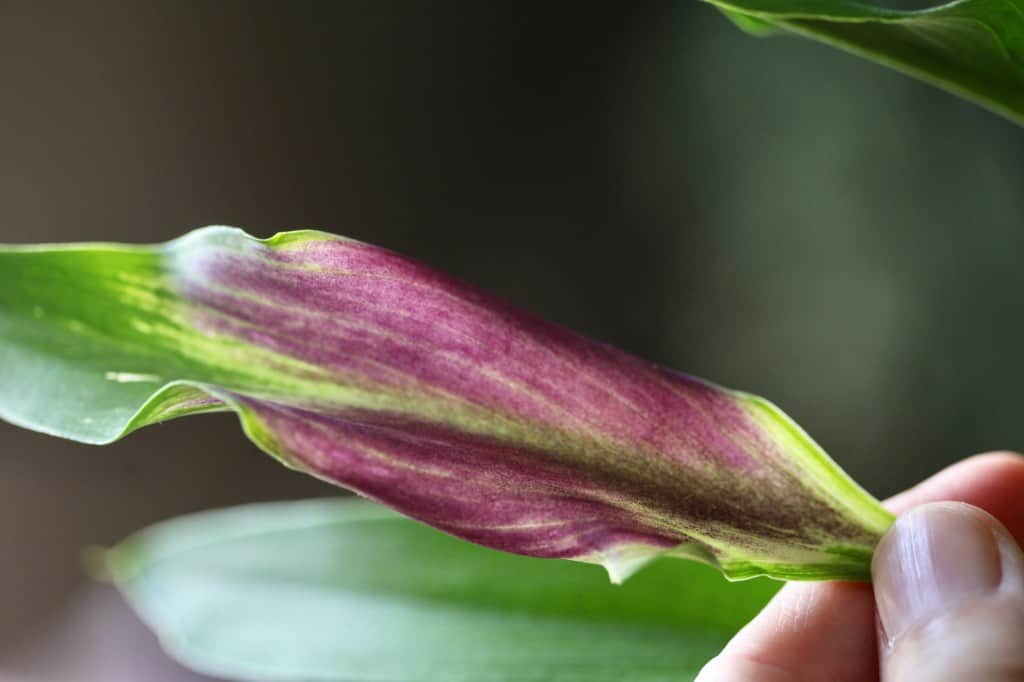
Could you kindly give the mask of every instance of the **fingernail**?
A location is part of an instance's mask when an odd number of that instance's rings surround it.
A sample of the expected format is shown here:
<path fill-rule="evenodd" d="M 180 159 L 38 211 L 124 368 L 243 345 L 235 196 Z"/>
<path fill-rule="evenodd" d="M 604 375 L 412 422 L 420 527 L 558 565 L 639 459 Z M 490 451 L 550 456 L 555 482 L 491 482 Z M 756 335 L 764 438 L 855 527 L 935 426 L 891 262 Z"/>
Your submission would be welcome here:
<path fill-rule="evenodd" d="M 990 526 L 981 512 L 967 505 L 955 503 L 939 503 L 920 507 L 899 518 L 877 546 L 872 564 L 875 594 L 882 628 L 890 643 L 910 628 L 947 612 L 966 598 L 995 590 L 1001 579 L 1001 564 L 998 544 Z"/>

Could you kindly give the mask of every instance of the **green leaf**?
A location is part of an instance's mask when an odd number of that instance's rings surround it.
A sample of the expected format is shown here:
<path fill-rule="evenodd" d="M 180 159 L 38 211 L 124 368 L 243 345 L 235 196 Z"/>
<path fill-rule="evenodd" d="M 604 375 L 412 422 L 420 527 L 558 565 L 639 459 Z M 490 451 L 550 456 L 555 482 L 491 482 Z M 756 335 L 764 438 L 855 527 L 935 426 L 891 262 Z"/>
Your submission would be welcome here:
<path fill-rule="evenodd" d="M 581 564 L 520 557 L 467 544 L 369 503 L 349 499 L 254 505 L 194 515 L 166 522 L 136 534 L 106 554 L 111 575 L 143 619 L 156 631 L 168 651 L 187 665 L 210 674 L 241 680 L 319 680 L 431 682 L 570 682 L 679 682 L 692 679 L 703 663 L 717 653 L 730 636 L 763 606 L 780 584 L 762 579 L 731 585 L 711 568 L 688 562 L 658 561 L 624 586 L 609 585 L 599 569 Z"/>
<path fill-rule="evenodd" d="M 783 30 L 773 23 L 763 20 L 751 15 L 735 11 L 723 7 L 719 10 L 741 30 L 756 37 L 764 37 L 782 32 Z"/>
<path fill-rule="evenodd" d="M 236 229 L 212 226 L 152 248 L 105 244 L 0 248 L 0 417 L 25 427 L 90 443 L 108 443 L 146 425 L 192 413 L 233 410 L 254 443 L 290 467 L 338 484 L 462 538 L 509 552 L 603 564 L 618 581 L 665 552 L 711 564 L 735 580 L 761 575 L 792 579 L 869 579 L 870 554 L 893 517 L 851 480 L 797 424 L 764 399 L 662 368 L 549 323 L 457 280 L 379 247 L 320 232 L 290 232 L 260 241 Z"/>
<path fill-rule="evenodd" d="M 908 11 L 895 10 L 844 0 L 706 0 L 729 14 L 735 22 L 737 15 L 792 31 L 862 56 L 928 82 L 979 104 L 1019 124 L 1024 124 L 1024 0 L 962 0 L 927 9 Z"/>

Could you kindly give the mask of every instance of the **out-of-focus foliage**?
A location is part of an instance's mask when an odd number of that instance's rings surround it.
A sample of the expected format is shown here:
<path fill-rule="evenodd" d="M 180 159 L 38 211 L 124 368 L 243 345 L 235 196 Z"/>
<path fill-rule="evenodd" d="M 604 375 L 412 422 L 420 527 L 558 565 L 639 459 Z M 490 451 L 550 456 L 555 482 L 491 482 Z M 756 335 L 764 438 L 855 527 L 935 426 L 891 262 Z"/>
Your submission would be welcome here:
<path fill-rule="evenodd" d="M 659 561 L 622 586 L 609 585 L 601 570 L 580 564 L 518 557 L 465 543 L 365 502 L 354 500 L 316 500 L 248 506 L 184 517 L 142 531 L 107 553 L 108 571 L 141 616 L 158 633 L 165 647 L 189 666 L 218 676 L 242 680 L 383 682 L 397 680 L 463 682 L 616 682 L 626 679 L 647 682 L 680 682 L 692 680 L 698 670 L 772 595 L 780 584 L 763 579 L 731 584 L 710 568 L 689 562 Z"/>
<path fill-rule="evenodd" d="M 929 9 L 908 11 L 868 5 L 848 0 L 707 0 L 724 10 L 740 27 L 760 36 L 773 26 L 796 32 L 856 53 L 920 78 L 979 103 L 1019 123 L 1024 124 L 1024 0 L 960 0 Z"/>

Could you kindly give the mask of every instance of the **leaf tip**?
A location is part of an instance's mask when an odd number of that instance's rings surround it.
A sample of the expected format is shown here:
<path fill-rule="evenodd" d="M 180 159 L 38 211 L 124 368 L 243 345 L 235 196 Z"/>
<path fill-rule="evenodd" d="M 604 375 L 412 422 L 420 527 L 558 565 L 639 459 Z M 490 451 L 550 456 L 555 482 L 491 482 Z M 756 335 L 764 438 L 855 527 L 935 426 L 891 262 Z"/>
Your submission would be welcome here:
<path fill-rule="evenodd" d="M 603 552 L 594 559 L 595 563 L 599 563 L 606 570 L 610 582 L 615 585 L 621 585 L 636 573 L 661 555 L 662 551 L 652 551 L 652 547 L 644 546 L 626 546 L 612 549 Z"/>

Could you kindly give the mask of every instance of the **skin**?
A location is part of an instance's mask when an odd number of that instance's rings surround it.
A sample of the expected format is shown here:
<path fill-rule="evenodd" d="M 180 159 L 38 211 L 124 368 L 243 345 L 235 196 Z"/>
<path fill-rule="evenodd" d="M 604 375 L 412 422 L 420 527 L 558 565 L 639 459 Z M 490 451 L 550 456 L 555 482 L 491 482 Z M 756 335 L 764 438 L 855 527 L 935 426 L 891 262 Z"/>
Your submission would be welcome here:
<path fill-rule="evenodd" d="M 930 672 L 924 673 L 919 666 L 912 678 L 895 671 L 890 650 L 880 642 L 875 599 L 870 583 L 791 583 L 781 590 L 769 605 L 731 641 L 722 653 L 708 664 L 696 680 L 706 682 L 891 682 L 914 679 L 926 682 L 950 679 L 948 675 L 970 657 L 973 663 L 985 656 L 955 656 L 957 640 L 972 638 L 984 642 L 1002 638 L 1012 644 L 1019 633 L 1019 609 L 1015 609 L 1010 625 L 989 617 L 972 619 L 968 610 L 956 615 L 958 625 L 946 646 L 939 646 L 927 659 Z M 965 507 L 981 523 L 989 523 L 997 535 L 1003 527 L 1019 544 L 1024 538 L 1024 506 L 1020 492 L 1024 487 L 1024 456 L 1000 451 L 975 456 L 951 466 L 914 487 L 886 501 L 885 505 L 897 514 L 938 501 L 958 501 L 977 507 L 991 515 Z M 1021 680 L 1023 662 L 1014 660 L 1013 665 L 999 666 L 1000 672 L 969 677 L 977 682 Z M 988 660 L 997 661 L 1004 651 L 996 650 Z M 1020 657 L 1015 650 L 1009 655 Z"/>

